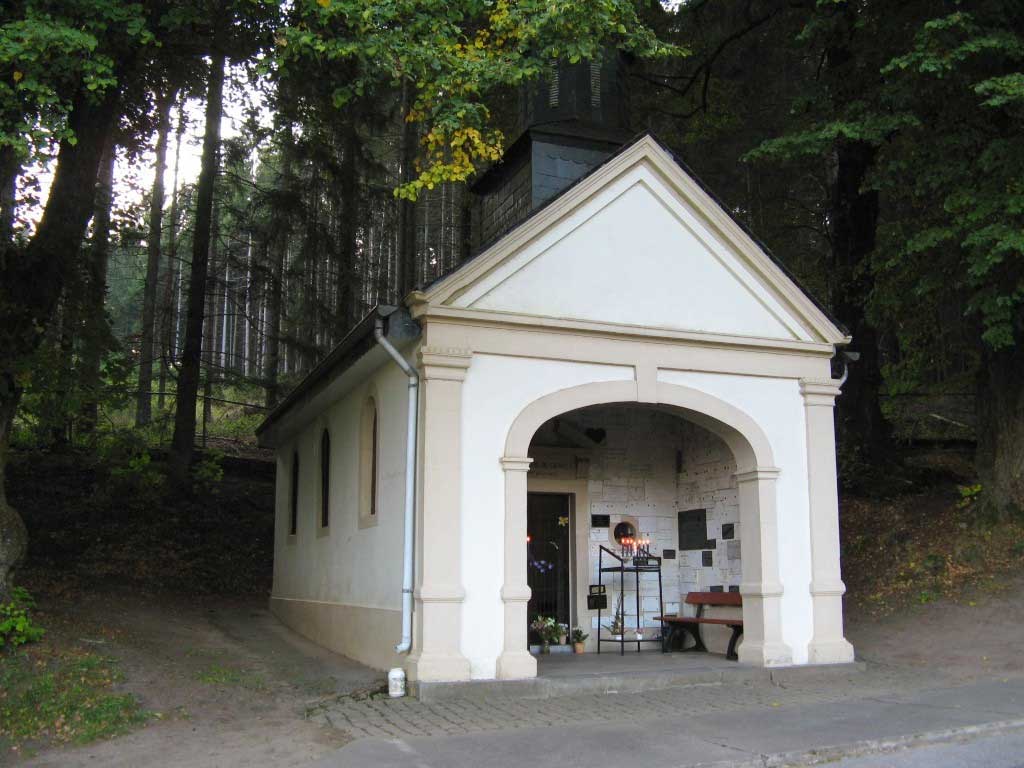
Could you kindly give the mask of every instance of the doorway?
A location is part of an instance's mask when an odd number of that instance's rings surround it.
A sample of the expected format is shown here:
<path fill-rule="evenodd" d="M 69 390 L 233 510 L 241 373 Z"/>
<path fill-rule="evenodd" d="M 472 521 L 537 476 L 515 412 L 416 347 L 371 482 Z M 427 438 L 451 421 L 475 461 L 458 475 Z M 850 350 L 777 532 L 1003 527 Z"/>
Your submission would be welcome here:
<path fill-rule="evenodd" d="M 553 617 L 559 622 L 571 628 L 573 619 L 573 597 L 574 527 L 570 494 L 530 492 L 527 498 L 527 581 L 531 591 L 527 614 L 528 626 L 539 616 Z M 540 638 L 530 629 L 528 641 L 532 644 L 540 643 Z"/>

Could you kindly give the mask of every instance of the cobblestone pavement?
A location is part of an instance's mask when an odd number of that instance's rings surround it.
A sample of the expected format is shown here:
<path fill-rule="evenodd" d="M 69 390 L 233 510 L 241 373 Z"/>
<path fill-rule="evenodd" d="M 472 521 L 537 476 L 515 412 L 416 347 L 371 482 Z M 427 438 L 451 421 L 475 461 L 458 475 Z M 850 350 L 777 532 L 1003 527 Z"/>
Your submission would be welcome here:
<path fill-rule="evenodd" d="M 413 699 L 366 698 L 361 700 L 346 697 L 319 706 L 308 712 L 311 720 L 340 729 L 353 738 L 437 737 L 492 731 L 606 722 L 625 723 L 711 713 L 832 703 L 857 698 L 893 696 L 942 683 L 933 670 L 875 666 L 864 672 L 774 684 L 768 681 L 702 684 L 627 694 L 593 694 L 542 699 L 482 698 L 426 703 Z"/>

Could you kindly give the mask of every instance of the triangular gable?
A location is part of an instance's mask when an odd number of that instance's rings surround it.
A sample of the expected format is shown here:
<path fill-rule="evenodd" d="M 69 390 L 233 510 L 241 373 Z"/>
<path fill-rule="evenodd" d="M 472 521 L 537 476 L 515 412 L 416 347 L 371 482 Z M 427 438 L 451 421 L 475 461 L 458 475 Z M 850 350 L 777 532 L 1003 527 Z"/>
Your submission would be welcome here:
<path fill-rule="evenodd" d="M 840 343 L 848 338 L 698 183 L 651 136 L 643 136 L 463 267 L 427 290 L 425 297 L 431 304 L 463 309 L 670 330 L 789 341 Z"/>

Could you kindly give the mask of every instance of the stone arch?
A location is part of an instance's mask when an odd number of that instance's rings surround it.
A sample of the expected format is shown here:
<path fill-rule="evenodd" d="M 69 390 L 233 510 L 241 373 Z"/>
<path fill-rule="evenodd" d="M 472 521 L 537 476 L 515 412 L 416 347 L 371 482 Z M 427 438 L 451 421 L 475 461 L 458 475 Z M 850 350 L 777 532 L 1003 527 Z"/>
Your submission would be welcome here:
<path fill-rule="evenodd" d="M 549 419 L 586 406 L 639 403 L 659 406 L 720 436 L 736 458 L 742 527 L 756 534 L 744 537 L 743 580 L 745 639 L 740 649 L 740 661 L 767 666 L 784 665 L 792 662 L 792 652 L 782 641 L 777 525 L 774 455 L 766 435 L 753 418 L 734 406 L 704 392 L 684 386 L 658 382 L 654 390 L 656 397 L 640 400 L 636 381 L 593 382 L 552 392 L 528 404 L 515 418 L 507 436 L 502 464 L 505 475 L 505 576 L 501 596 L 504 603 L 504 647 L 498 662 L 498 678 L 512 679 L 536 676 L 536 662 L 527 649 L 526 614 L 530 594 L 526 573 L 526 531 L 527 474 L 532 459 L 528 457 L 530 443 L 537 429 Z"/>
<path fill-rule="evenodd" d="M 736 458 L 738 474 L 762 467 L 774 467 L 774 457 L 769 441 L 760 426 L 747 414 L 735 407 L 702 391 L 679 385 L 658 382 L 656 405 L 664 406 L 686 419 L 719 436 L 728 446 Z M 556 391 L 535 400 L 520 412 L 509 431 L 505 446 L 505 457 L 526 457 L 533 434 L 548 420 L 564 413 L 588 406 L 639 402 L 635 381 L 611 381 L 586 384 Z"/>

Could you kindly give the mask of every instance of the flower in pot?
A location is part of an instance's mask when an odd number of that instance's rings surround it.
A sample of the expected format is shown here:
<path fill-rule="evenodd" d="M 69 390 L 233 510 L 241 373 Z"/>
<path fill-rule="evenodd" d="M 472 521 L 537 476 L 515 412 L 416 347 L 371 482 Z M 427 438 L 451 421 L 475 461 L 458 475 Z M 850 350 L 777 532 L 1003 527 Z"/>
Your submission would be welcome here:
<path fill-rule="evenodd" d="M 568 625 L 561 623 L 557 623 L 558 641 L 558 645 L 565 645 L 566 643 L 569 631 Z"/>
<path fill-rule="evenodd" d="M 625 628 L 625 613 L 621 595 L 620 595 L 617 600 L 612 622 L 606 626 L 613 640 L 617 641 L 623 639 Z"/>
<path fill-rule="evenodd" d="M 541 653 L 550 653 L 550 644 L 558 639 L 559 625 L 554 617 L 539 616 L 530 624 L 530 628 L 540 637 L 542 644 L 541 649 Z"/>
<path fill-rule="evenodd" d="M 577 626 L 572 629 L 571 638 L 575 654 L 582 654 L 585 650 L 585 642 L 589 635 L 579 626 Z"/>

